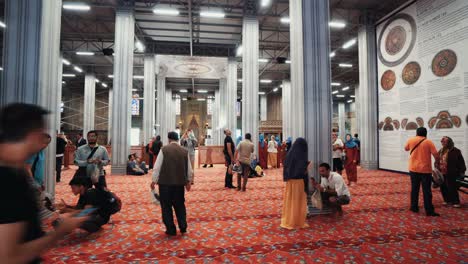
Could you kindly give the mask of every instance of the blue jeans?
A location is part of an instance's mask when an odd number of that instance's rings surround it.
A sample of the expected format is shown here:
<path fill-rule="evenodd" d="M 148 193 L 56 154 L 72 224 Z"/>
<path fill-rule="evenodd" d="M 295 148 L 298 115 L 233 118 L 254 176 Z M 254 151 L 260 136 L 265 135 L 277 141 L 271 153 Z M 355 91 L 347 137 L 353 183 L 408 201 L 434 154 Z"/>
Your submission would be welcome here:
<path fill-rule="evenodd" d="M 411 184 L 411 209 L 418 210 L 419 206 L 418 207 L 419 199 L 419 194 L 420 186 L 422 185 L 424 203 L 424 207 L 427 214 L 434 212 L 434 207 L 432 203 L 432 192 L 431 188 L 432 178 L 432 173 L 424 173 L 410 172 Z"/>

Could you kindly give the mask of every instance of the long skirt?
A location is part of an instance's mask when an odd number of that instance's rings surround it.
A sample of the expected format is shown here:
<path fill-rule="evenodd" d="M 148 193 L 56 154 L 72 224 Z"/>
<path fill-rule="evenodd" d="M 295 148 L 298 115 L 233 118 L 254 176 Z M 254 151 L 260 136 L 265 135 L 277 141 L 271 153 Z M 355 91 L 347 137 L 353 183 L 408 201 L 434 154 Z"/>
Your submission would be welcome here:
<path fill-rule="evenodd" d="M 268 164 L 273 168 L 277 168 L 277 153 L 269 152 L 268 155 Z"/>
<path fill-rule="evenodd" d="M 304 179 L 291 179 L 286 182 L 286 187 L 285 187 L 283 204 L 281 222 L 281 227 L 288 229 L 305 228 L 309 226 L 306 222 L 307 212 L 307 196 L 304 190 Z"/>

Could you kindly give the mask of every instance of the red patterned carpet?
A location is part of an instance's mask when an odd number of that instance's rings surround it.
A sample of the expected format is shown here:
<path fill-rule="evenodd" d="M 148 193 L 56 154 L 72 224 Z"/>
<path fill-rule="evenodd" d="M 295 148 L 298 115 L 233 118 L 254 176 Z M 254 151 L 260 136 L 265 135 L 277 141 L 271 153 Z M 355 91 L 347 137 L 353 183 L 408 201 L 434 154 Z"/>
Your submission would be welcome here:
<path fill-rule="evenodd" d="M 196 184 L 186 196 L 189 229 L 186 235 L 169 238 L 165 235 L 159 208 L 151 202 L 149 189 L 150 177 L 107 176 L 109 187 L 123 199 L 123 210 L 112 217 L 112 222 L 98 233 L 86 237 L 80 232 L 73 233 L 45 255 L 46 263 L 250 263 L 454 263 L 467 263 L 468 258 L 467 195 L 462 195 L 463 207 L 458 209 L 443 206 L 439 190 L 434 191 L 434 202 L 436 209 L 442 216 L 438 218 L 426 217 L 423 209 L 419 214 L 409 213 L 409 178 L 403 175 L 380 171 L 359 171 L 359 185 L 351 187 L 352 203 L 344 208 L 345 212 L 342 217 L 316 216 L 308 220 L 310 228 L 296 231 L 291 231 L 279 228 L 283 186 L 281 170 L 267 171 L 267 177 L 251 179 L 246 193 L 224 189 L 224 168 L 219 167 L 196 170 Z M 57 198 L 73 204 L 77 200 L 70 192 L 67 184 L 73 171 L 69 170 L 57 189 Z"/>

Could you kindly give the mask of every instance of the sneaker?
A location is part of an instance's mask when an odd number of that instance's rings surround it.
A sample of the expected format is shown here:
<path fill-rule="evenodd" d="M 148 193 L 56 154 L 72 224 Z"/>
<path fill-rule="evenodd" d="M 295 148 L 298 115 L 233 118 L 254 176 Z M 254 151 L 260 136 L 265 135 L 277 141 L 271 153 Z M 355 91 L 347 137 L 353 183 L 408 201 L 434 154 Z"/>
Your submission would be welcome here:
<path fill-rule="evenodd" d="M 462 206 L 459 204 L 454 204 L 453 207 L 455 208 L 459 208 Z"/>
<path fill-rule="evenodd" d="M 419 212 L 419 208 L 410 208 L 410 212 L 411 211 L 415 213 L 418 213 Z"/>
<path fill-rule="evenodd" d="M 213 164 L 212 164 L 208 167 L 213 168 Z"/>
<path fill-rule="evenodd" d="M 169 231 L 165 231 L 165 234 L 169 236 L 176 236 L 176 232 L 174 230 L 173 232 Z"/>
<path fill-rule="evenodd" d="M 206 168 L 207 168 L 207 164 L 205 164 L 201 167 Z"/>
<path fill-rule="evenodd" d="M 439 217 L 441 215 L 435 212 L 430 212 L 432 213 L 426 213 L 427 216 L 435 217 Z"/>

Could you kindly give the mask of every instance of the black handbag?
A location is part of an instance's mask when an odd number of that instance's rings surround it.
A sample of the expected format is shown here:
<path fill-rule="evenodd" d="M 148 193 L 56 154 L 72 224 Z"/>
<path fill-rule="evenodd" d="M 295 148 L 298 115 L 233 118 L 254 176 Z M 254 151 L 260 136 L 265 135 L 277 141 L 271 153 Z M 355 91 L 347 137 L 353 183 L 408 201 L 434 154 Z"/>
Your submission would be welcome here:
<path fill-rule="evenodd" d="M 85 167 L 78 167 L 78 170 L 75 172 L 74 177 L 88 177 L 87 172 L 87 168 Z M 91 152 L 87 158 L 87 160 L 88 160 L 93 157 L 98 148 L 99 147 L 95 147 Z"/>

